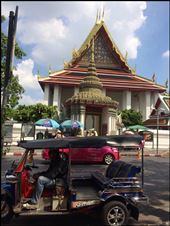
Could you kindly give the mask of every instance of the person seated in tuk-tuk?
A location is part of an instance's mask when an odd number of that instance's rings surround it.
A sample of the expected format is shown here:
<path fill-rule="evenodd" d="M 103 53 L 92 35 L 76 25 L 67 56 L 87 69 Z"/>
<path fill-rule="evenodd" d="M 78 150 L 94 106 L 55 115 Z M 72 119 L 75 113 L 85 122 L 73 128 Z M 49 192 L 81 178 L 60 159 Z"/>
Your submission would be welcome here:
<path fill-rule="evenodd" d="M 33 177 L 36 181 L 36 185 L 32 195 L 31 200 L 24 204 L 23 205 L 24 208 L 29 209 L 36 209 L 39 200 L 45 187 L 52 186 L 56 184 L 56 179 L 60 178 L 64 178 L 67 173 L 68 167 L 68 165 L 67 160 L 62 159 L 60 155 L 59 149 L 50 149 L 49 153 L 50 159 L 51 159 L 49 168 L 45 171 L 34 174 Z"/>

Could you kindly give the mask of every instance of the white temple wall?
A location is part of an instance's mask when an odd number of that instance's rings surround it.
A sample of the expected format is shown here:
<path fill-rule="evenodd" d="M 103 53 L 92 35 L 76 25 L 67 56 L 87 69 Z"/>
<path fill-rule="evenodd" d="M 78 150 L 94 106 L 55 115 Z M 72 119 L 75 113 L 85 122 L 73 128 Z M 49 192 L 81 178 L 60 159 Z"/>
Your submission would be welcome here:
<path fill-rule="evenodd" d="M 53 106 L 57 106 L 58 108 L 59 111 L 60 109 L 60 103 L 61 91 L 61 87 L 59 85 L 55 85 L 54 88 L 53 102 Z"/>
<path fill-rule="evenodd" d="M 78 92 L 79 94 L 79 87 L 75 86 L 74 89 L 74 94 L 75 96 Z"/>
<path fill-rule="evenodd" d="M 123 96 L 122 91 L 116 92 L 110 90 L 106 90 L 106 96 L 112 97 L 111 98 L 119 103 L 118 108 L 118 110 L 122 110 L 123 104 Z"/>
<path fill-rule="evenodd" d="M 132 109 L 138 112 L 139 112 L 140 106 L 139 97 L 139 93 L 137 92 L 132 92 L 132 94 L 131 98 L 132 96 L 131 101 L 131 105 Z"/>
<path fill-rule="evenodd" d="M 61 87 L 61 100 L 60 105 L 63 104 L 64 104 L 64 103 L 67 99 L 72 97 L 74 94 L 74 87 Z"/>
<path fill-rule="evenodd" d="M 44 103 L 45 105 L 49 105 L 49 86 L 47 83 L 44 88 Z"/>
<path fill-rule="evenodd" d="M 123 91 L 123 101 L 122 99 L 123 103 L 122 110 L 127 109 L 131 109 L 132 108 L 131 103 L 131 91 L 127 90 Z"/>
<path fill-rule="evenodd" d="M 51 106 L 53 105 L 54 89 L 54 87 L 50 85 L 49 88 L 49 96 L 48 105 Z"/>
<path fill-rule="evenodd" d="M 102 115 L 102 119 L 101 120 L 102 124 L 107 124 L 108 120 L 108 107 L 104 107 L 106 108 L 103 108 Z"/>

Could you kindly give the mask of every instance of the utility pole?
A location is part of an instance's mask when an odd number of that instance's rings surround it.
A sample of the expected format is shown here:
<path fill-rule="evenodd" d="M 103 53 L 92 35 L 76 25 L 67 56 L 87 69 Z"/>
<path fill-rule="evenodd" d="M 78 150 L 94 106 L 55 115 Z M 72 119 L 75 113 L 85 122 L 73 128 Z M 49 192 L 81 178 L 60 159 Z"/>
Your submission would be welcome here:
<path fill-rule="evenodd" d="M 158 156 L 159 142 L 159 134 L 158 136 L 159 128 L 159 111 L 157 108 L 157 140 L 156 153 Z"/>
<path fill-rule="evenodd" d="M 15 47 L 15 40 L 17 24 L 18 12 L 18 6 L 16 6 L 15 15 L 13 11 L 10 11 L 9 18 L 8 34 L 7 47 L 6 63 L 5 70 L 5 76 L 4 81 L 3 92 L 1 108 L 1 152 L 3 151 L 4 135 L 4 129 L 5 113 L 5 109 L 8 103 L 9 99 L 9 93 L 8 89 L 12 76 L 13 67 L 13 63 Z"/>

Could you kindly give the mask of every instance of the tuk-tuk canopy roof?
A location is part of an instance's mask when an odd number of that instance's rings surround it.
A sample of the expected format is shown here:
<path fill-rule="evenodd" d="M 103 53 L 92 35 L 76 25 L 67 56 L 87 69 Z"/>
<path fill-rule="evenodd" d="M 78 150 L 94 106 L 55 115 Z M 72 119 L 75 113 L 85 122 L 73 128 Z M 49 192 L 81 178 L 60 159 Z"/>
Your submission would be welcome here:
<path fill-rule="evenodd" d="M 19 146 L 26 149 L 42 149 L 47 148 L 51 149 L 58 148 L 99 148 L 105 146 L 122 147 L 131 146 L 129 147 L 138 146 L 142 144 L 143 137 L 136 135 L 115 135 L 113 136 L 102 136 L 82 137 L 70 137 L 58 139 L 45 139 L 41 140 L 25 141 L 21 141 L 18 143 L 18 147 Z"/>

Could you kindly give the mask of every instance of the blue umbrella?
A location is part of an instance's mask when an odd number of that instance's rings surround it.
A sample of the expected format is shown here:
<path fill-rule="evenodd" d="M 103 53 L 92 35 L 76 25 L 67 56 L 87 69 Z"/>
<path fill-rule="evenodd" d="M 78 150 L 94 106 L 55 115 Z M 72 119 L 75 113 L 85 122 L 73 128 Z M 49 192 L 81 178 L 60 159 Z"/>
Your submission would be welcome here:
<path fill-rule="evenodd" d="M 55 120 L 51 119 L 39 119 L 36 123 L 35 121 L 35 125 L 39 126 L 48 127 L 57 128 L 57 130 L 60 126 Z"/>
<path fill-rule="evenodd" d="M 76 120 L 67 120 L 63 122 L 62 122 L 60 126 L 62 127 L 60 128 L 68 128 L 66 129 L 75 128 L 82 128 L 83 126 L 84 125 L 80 122 Z"/>

